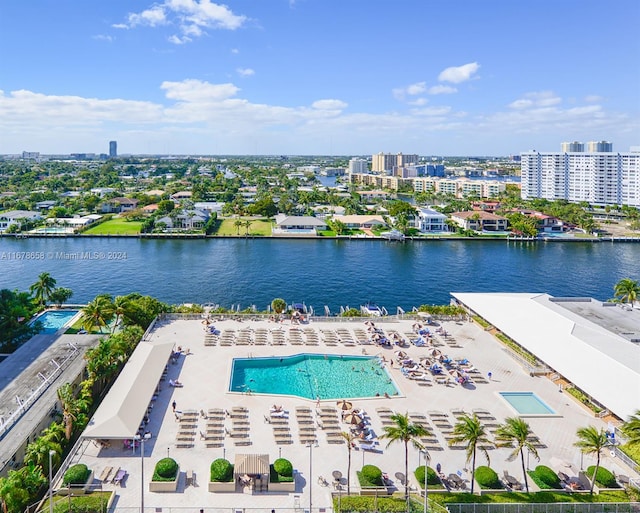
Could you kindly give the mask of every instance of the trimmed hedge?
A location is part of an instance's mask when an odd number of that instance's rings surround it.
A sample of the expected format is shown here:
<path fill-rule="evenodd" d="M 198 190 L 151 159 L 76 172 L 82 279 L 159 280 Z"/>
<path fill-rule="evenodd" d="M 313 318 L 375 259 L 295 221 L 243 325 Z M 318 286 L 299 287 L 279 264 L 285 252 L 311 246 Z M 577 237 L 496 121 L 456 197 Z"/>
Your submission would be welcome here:
<path fill-rule="evenodd" d="M 427 485 L 441 485 L 440 480 L 436 472 L 432 467 L 428 467 L 427 474 Z M 425 466 L 423 465 L 416 468 L 414 475 L 421 488 L 424 488 L 425 476 Z"/>
<path fill-rule="evenodd" d="M 290 461 L 284 458 L 279 458 L 274 461 L 273 465 L 274 469 L 280 476 L 287 477 L 293 477 L 293 467 Z"/>
<path fill-rule="evenodd" d="M 270 474 L 269 481 L 272 483 L 289 483 L 294 481 L 293 475 L 289 476 L 284 476 L 278 473 L 274 468 L 274 464 L 270 464 Z"/>
<path fill-rule="evenodd" d="M 218 458 L 211 463 L 210 470 L 210 482 L 229 482 L 233 481 L 233 472 L 234 466 L 227 460 L 222 458 Z"/>
<path fill-rule="evenodd" d="M 475 480 L 482 488 L 487 489 L 502 489 L 503 487 L 496 472 L 488 466 L 478 466 L 475 471 Z"/>
<path fill-rule="evenodd" d="M 375 511 L 382 513 L 405 513 L 407 504 L 403 497 L 384 497 L 362 496 L 345 496 L 343 495 L 340 500 L 340 507 L 341 511 L 369 513 Z M 410 501 L 411 513 L 422 513 L 422 505 L 415 501 Z M 334 511 L 339 511 L 338 506 L 338 497 L 333 498 Z"/>
<path fill-rule="evenodd" d="M 64 475 L 63 480 L 63 485 L 80 485 L 86 483 L 91 473 L 90 469 L 84 464 L 76 464 L 68 468 Z"/>
<path fill-rule="evenodd" d="M 170 458 L 163 458 L 157 462 L 153 474 L 152 481 L 167 482 L 176 480 L 177 475 L 179 467 L 177 463 L 174 459 Z"/>
<path fill-rule="evenodd" d="M 619 488 L 619 486 L 614 475 L 607 469 L 599 466 L 596 478 L 596 482 L 600 487 L 605 488 Z M 587 467 L 586 474 L 592 480 L 595 469 L 595 465 Z"/>
<path fill-rule="evenodd" d="M 538 465 L 535 469 L 529 472 L 529 474 L 535 483 L 542 489 L 562 489 L 560 479 L 556 473 L 550 468 L 544 465 Z"/>
<path fill-rule="evenodd" d="M 365 486 L 376 487 L 383 486 L 382 473 L 381 469 L 374 465 L 364 465 L 359 474 L 360 482 L 361 486 Z"/>

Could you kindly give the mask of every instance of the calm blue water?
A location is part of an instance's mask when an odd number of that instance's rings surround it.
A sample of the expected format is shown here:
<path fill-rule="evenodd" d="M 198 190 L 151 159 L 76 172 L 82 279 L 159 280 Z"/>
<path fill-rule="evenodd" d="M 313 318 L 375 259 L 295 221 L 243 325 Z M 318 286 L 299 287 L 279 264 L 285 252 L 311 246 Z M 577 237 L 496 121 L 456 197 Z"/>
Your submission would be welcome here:
<path fill-rule="evenodd" d="M 500 392 L 500 395 L 521 415 L 551 415 L 555 414 L 554 410 L 547 406 L 535 393 L 529 392 Z"/>
<path fill-rule="evenodd" d="M 252 393 L 283 395 L 292 395 L 310 399 L 333 399 L 373 397 L 377 394 L 385 394 L 394 395 L 398 393 L 390 377 L 375 357 L 363 357 L 303 354 L 279 358 L 275 357 L 243 359 L 234 358 L 229 391 L 244 392 L 250 389 Z"/>
<path fill-rule="evenodd" d="M 398 305 L 407 310 L 422 304 L 447 304 L 452 292 L 545 292 L 555 296 L 591 296 L 602 300 L 612 297 L 614 284 L 625 276 L 640 280 L 640 243 L 591 243 L 569 242 L 523 243 L 496 241 L 439 241 L 396 243 L 372 240 L 288 240 L 266 239 L 151 240 L 117 238 L 60 238 L 24 239 L 0 238 L 0 288 L 27 290 L 41 272 L 48 271 L 61 286 L 73 289 L 73 302 L 88 302 L 98 293 L 125 294 L 136 291 L 169 302 L 217 303 L 227 307 L 240 304 L 242 309 L 253 304 L 264 310 L 274 297 L 282 297 L 288 302 L 304 302 L 320 313 L 327 304 L 335 314 L 341 305 L 355 307 L 370 301 L 385 307 L 394 314 Z"/>
<path fill-rule="evenodd" d="M 41 333 L 49 334 L 54 333 L 67 324 L 78 312 L 78 310 L 59 310 L 55 311 L 52 310 L 44 312 L 31 322 L 40 322 L 42 325 Z"/>

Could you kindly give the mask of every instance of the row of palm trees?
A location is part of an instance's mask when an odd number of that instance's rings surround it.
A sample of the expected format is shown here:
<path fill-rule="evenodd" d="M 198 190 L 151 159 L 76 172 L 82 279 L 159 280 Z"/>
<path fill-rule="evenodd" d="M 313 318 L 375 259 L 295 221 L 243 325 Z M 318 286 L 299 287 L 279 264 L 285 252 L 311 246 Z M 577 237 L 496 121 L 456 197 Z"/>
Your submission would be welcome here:
<path fill-rule="evenodd" d="M 477 451 L 481 452 L 490 464 L 490 459 L 486 447 L 494 443 L 498 447 L 513 448 L 506 461 L 512 461 L 520 456 L 525 492 L 529 492 L 528 479 L 524 455 L 526 451 L 539 461 L 540 457 L 535 446 L 530 440 L 532 431 L 528 423 L 520 417 L 509 417 L 496 429 L 494 442 L 490 439 L 488 431 L 476 414 L 464 414 L 453 427 L 453 436 L 450 441 L 449 445 L 462 444 L 466 445 L 467 464 L 471 463 L 471 493 L 475 492 L 474 487 Z M 383 427 L 383 433 L 380 438 L 388 441 L 387 447 L 394 443 L 404 443 L 405 463 L 405 500 L 409 500 L 408 470 L 409 452 L 409 443 L 419 450 L 425 450 L 419 439 L 428 435 L 427 429 L 421 424 L 411 422 L 408 414 L 395 413 L 391 417 L 393 425 Z M 582 453 L 596 455 L 596 464 L 589 493 L 593 494 L 595 480 L 600 464 L 601 453 L 610 443 L 606 431 L 593 425 L 577 429 L 575 446 L 579 448 Z M 621 430 L 626 437 L 628 445 L 640 447 L 640 409 L 621 426 Z M 342 437 L 346 440 L 348 453 L 347 486 L 347 495 L 350 492 L 351 453 L 356 436 L 348 432 L 342 432 Z"/>

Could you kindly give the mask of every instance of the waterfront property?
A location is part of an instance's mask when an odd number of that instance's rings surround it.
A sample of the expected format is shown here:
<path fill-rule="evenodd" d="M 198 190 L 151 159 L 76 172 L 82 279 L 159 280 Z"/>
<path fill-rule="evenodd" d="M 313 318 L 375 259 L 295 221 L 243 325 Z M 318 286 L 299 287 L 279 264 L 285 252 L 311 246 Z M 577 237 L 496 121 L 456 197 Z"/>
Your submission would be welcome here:
<path fill-rule="evenodd" d="M 58 310 L 48 310 L 33 319 L 32 323 L 39 322 L 43 325 L 39 333 L 51 334 L 55 333 L 62 328 L 69 324 L 74 317 L 78 314 L 79 310 L 63 309 Z"/>
<path fill-rule="evenodd" d="M 402 490 L 402 481 L 395 475 L 404 469 L 404 448 L 379 439 L 393 412 L 406 413 L 429 428 L 423 443 L 430 450 L 432 466 L 439 464 L 446 474 L 457 474 L 469 484 L 470 475 L 464 451 L 448 446 L 452 428 L 461 412 L 479 413 L 491 433 L 515 411 L 506 401 L 496 400 L 498 393 L 527 390 L 542 400 L 556 415 L 527 417 L 543 464 L 576 476 L 581 466 L 580 452 L 574 446 L 576 429 L 591 424 L 603 427 L 607 425 L 567 394 L 559 394 L 557 387 L 548 377 L 531 375 L 528 368 L 517 362 L 491 334 L 472 322 L 446 322 L 438 326 L 419 326 L 415 319 L 375 318 L 375 325 L 358 320 L 312 318 L 309 324 L 281 323 L 258 317 L 251 319 L 212 317 L 208 325 L 203 319 L 169 315 L 157 322 L 139 345 L 91 421 L 72 461 L 86 463 L 97 477 L 110 468 L 127 470 L 126 487 L 98 477 L 96 483 L 117 493 L 117 509 L 140 507 L 142 489 L 147 508 L 195 507 L 289 509 L 313 502 L 313 509 L 331 508 L 333 486 L 326 486 L 339 471 L 343 492 L 347 470 L 347 449 L 340 431 L 360 433 L 352 451 L 351 492 L 360 492 L 355 473 L 365 464 L 374 464 L 390 476 L 391 489 Z M 378 359 L 397 387 L 399 395 L 349 399 L 347 415 L 341 416 L 343 402 L 333 399 L 305 399 L 289 388 L 280 390 L 292 395 L 229 391 L 230 367 L 240 358 L 249 363 L 294 357 L 303 350 L 338 359 L 342 356 Z M 258 455 L 272 464 L 279 456 L 290 460 L 295 470 L 295 493 L 273 492 L 240 480 L 226 493 L 209 491 L 207 484 L 211 462 L 220 457 L 233 462 L 245 461 L 244 455 Z M 176 492 L 158 493 L 149 490 L 150 471 L 142 482 L 140 448 L 135 442 L 137 435 L 146 432 L 150 437 L 145 444 L 145 468 L 150 468 L 167 455 L 179 462 L 180 472 Z M 508 461 L 509 449 L 490 446 L 491 464 L 500 474 L 521 475 L 519 461 Z M 619 474 L 633 474 L 620 460 L 604 454 L 603 465 Z M 410 445 L 409 466 L 412 471 L 423 457 Z M 418 487 L 411 472 L 409 484 Z M 378 334 L 393 343 L 379 342 Z M 589 455 L 583 465 L 592 464 Z"/>

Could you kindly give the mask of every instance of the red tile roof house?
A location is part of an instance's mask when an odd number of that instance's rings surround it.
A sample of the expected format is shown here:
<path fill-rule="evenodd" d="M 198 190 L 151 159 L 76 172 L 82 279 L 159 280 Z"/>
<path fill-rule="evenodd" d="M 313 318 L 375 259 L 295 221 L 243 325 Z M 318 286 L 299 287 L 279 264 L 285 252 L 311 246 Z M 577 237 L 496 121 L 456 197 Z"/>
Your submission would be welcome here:
<path fill-rule="evenodd" d="M 474 210 L 475 211 L 463 211 L 450 214 L 452 220 L 459 226 L 465 229 L 479 231 L 490 231 L 494 232 L 507 230 L 508 220 L 504 217 L 487 212 Z"/>

